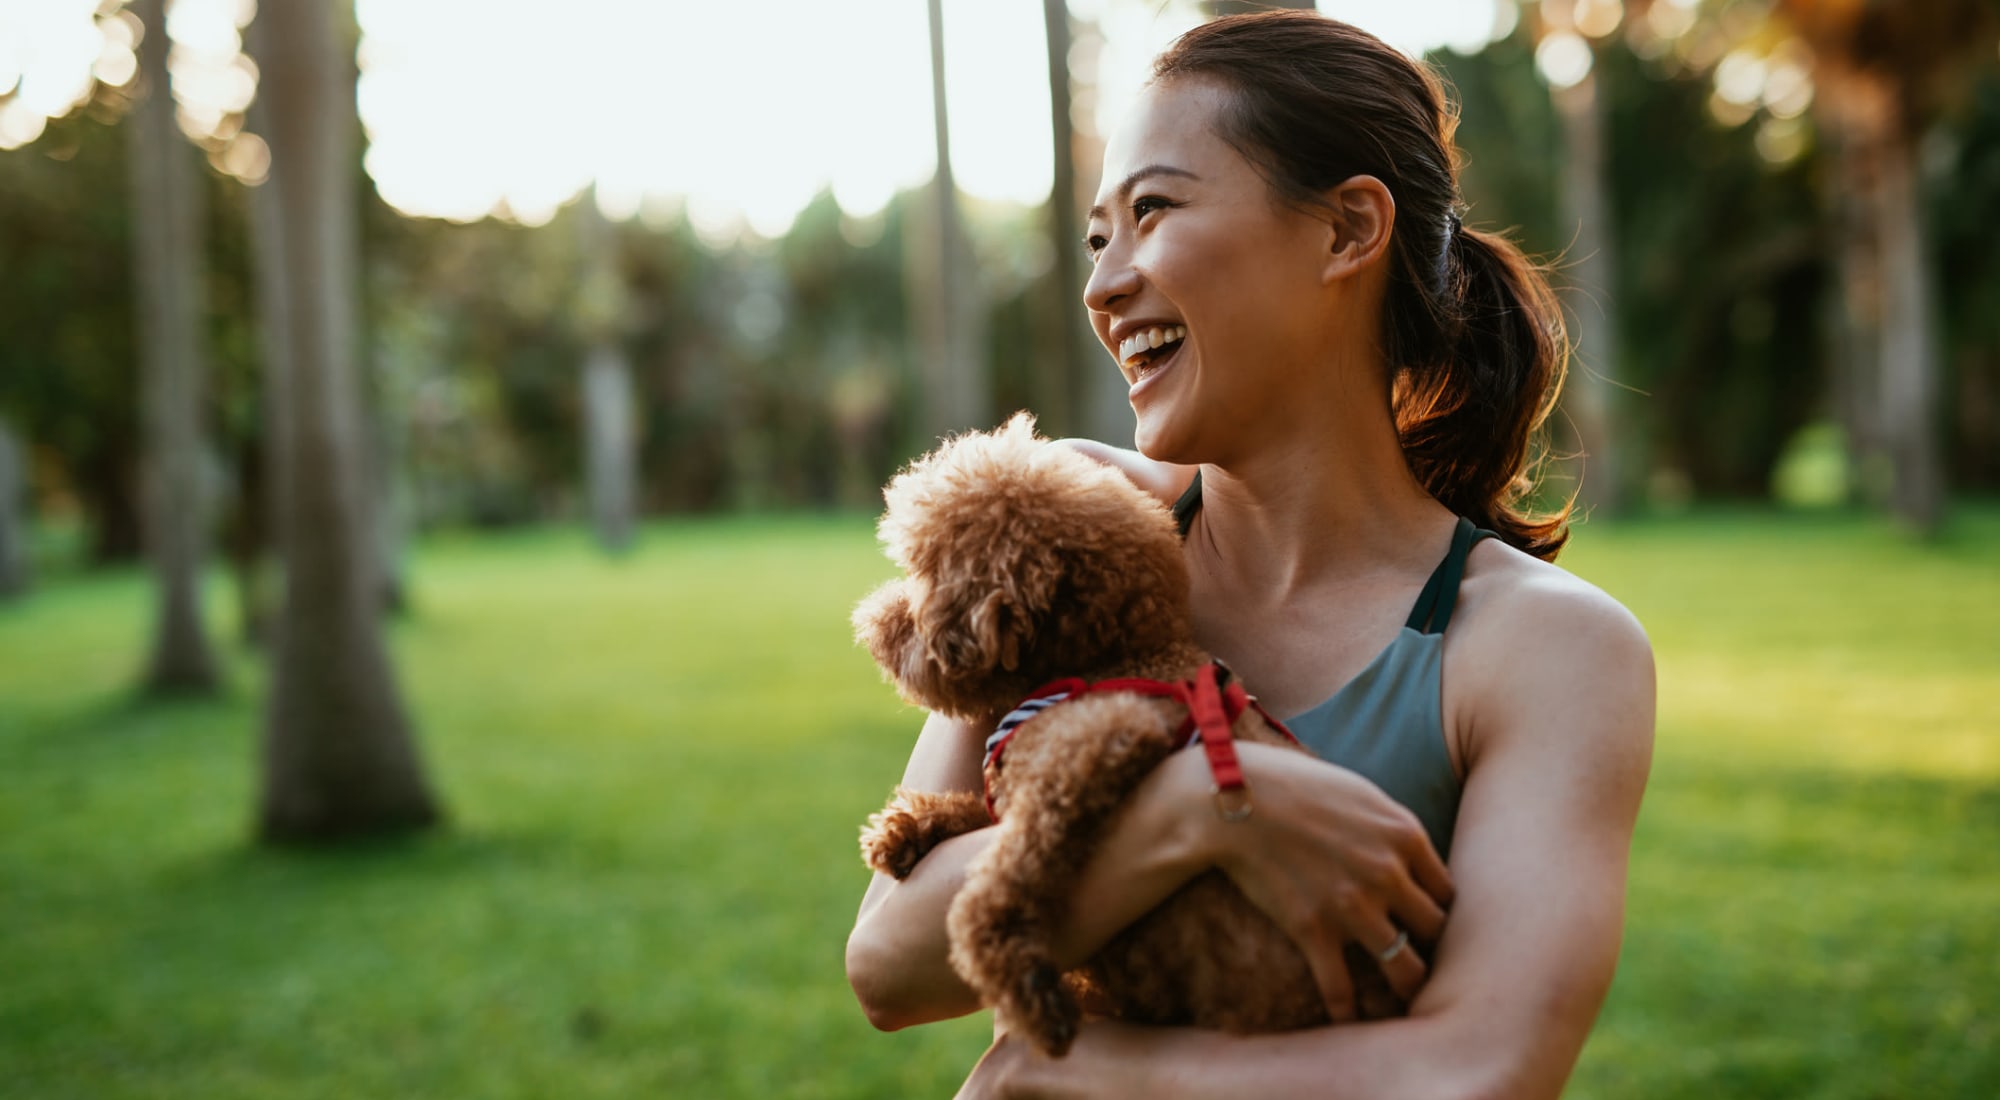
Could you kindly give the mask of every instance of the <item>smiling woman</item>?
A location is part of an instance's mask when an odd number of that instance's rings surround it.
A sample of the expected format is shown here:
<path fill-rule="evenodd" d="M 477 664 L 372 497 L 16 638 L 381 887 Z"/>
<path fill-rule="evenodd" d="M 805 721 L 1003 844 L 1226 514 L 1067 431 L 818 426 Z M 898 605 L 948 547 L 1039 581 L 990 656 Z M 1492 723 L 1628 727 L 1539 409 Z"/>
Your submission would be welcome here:
<path fill-rule="evenodd" d="M 1337 1026 L 1255 1037 L 1089 1023 L 1061 1062 L 1002 1035 L 965 1085 L 963 1096 L 1555 1096 L 1562 1089 L 1611 980 L 1621 933 L 1627 851 L 1650 760 L 1655 695 L 1650 647 L 1633 617 L 1599 591 L 1550 564 L 1567 539 L 1566 514 L 1538 515 L 1521 506 L 1531 438 L 1556 395 L 1567 349 L 1544 276 L 1501 237 L 1460 224 L 1454 109 L 1431 71 L 1358 29 L 1309 13 L 1275 12 L 1219 20 L 1184 34 L 1155 64 L 1153 80 L 1105 149 L 1104 181 L 1086 230 L 1095 268 L 1084 295 L 1094 328 L 1129 383 L 1139 454 L 1086 448 L 1174 507 L 1185 536 L 1197 641 L 1231 666 L 1317 757 L 1242 745 L 1254 813 L 1225 823 L 1211 813 L 1205 761 L 1183 752 L 1158 768 L 1101 838 L 1070 901 L 1057 958 L 1073 965 L 1195 877 L 1217 868 L 1298 942 Z M 904 879 L 871 883 L 849 943 L 848 975 L 873 1022 L 897 1028 L 978 1007 L 945 960 L 943 916 L 972 862 L 993 842 L 989 828 L 940 844 Z M 976 789 L 984 729 L 931 717 L 903 779 L 914 790 Z M 1357 1001 L 1352 966 L 1381 971 L 1401 1003 Z"/>

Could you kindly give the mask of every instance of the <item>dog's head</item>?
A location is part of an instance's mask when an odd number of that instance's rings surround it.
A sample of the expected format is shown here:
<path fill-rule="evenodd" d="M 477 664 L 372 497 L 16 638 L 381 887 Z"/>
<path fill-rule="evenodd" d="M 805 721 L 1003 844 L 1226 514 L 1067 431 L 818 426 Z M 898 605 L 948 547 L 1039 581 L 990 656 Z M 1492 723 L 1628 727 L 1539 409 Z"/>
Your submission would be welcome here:
<path fill-rule="evenodd" d="M 1189 639 L 1188 575 L 1171 516 L 1123 475 L 1064 445 L 1035 436 L 1033 418 L 1022 412 L 995 432 L 963 434 L 912 464 L 889 484 L 879 532 L 887 553 L 907 574 L 875 591 L 854 613 L 857 636 L 909 701 L 954 717 L 983 718 L 1004 710 L 1041 684 L 1068 675 L 1085 675 Z"/>

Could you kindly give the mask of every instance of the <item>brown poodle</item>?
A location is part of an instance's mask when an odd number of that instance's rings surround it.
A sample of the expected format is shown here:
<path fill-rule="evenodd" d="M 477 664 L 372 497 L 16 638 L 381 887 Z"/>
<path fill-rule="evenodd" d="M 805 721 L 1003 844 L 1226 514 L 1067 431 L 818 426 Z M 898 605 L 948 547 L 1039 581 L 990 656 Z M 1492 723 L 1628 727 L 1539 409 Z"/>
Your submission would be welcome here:
<path fill-rule="evenodd" d="M 1241 1032 L 1280 1030 L 1322 1023 L 1329 1019 L 1309 967 L 1296 946 L 1219 871 L 1206 872 L 1116 937 L 1076 973 L 1060 975 L 1050 940 L 1104 827 L 1151 769 L 1188 743 L 1189 711 L 1179 700 L 1113 690 L 1059 701 L 1020 726 L 985 766 L 988 801 L 976 792 L 927 793 L 900 788 L 863 831 L 862 847 L 869 866 L 901 879 L 939 841 L 999 821 L 996 841 L 972 866 L 949 912 L 950 962 L 1007 1028 L 1054 1056 L 1067 1052 L 1079 1019 L 1078 992 L 1090 994 L 1093 1011 L 1144 1024 L 1183 1024 Z M 962 435 L 911 465 L 889 485 L 879 530 L 888 554 L 908 574 L 874 591 L 853 614 L 858 637 L 908 701 L 952 717 L 989 724 L 1039 687 L 1062 677 L 1188 682 L 1211 658 L 1193 642 L 1186 565 L 1169 512 L 1116 471 L 1034 433 L 1032 417 L 1019 413 L 997 432 Z M 1261 743 L 1294 744 L 1252 704 L 1229 716 L 1235 738 Z"/>

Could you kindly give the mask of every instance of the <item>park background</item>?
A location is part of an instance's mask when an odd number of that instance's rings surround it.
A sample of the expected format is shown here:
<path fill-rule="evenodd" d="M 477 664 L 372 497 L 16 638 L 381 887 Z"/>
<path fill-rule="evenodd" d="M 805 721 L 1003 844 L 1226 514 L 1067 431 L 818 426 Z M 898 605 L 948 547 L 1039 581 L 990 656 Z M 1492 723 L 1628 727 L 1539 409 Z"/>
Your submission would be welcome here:
<path fill-rule="evenodd" d="M 896 778 L 918 723 L 847 639 L 846 610 L 888 571 L 869 529 L 881 481 L 944 433 L 1032 407 L 1050 432 L 1129 441 L 1129 409 L 1083 318 L 1078 213 L 1095 189 L 1099 143 L 1156 49 L 1219 5 L 1168 0 L 473 3 L 449 0 L 0 0 L 0 1096 L 938 1096 L 950 1091 L 990 1038 L 982 1018 L 877 1035 L 844 985 L 841 948 L 864 883 L 854 829 Z M 1504 227 L 1557 265 L 1579 355 L 1548 440 L 1543 493 L 1581 506 L 1566 565 L 1632 607 L 1654 639 L 1661 683 L 1657 763 L 1636 839 L 1622 969 L 1569 1093 L 1575 1097 L 1993 1097 L 2000 1085 L 2000 14 L 1985 0 L 1360 0 L 1320 5 L 1436 62 L 1462 100 L 1468 223 Z"/>

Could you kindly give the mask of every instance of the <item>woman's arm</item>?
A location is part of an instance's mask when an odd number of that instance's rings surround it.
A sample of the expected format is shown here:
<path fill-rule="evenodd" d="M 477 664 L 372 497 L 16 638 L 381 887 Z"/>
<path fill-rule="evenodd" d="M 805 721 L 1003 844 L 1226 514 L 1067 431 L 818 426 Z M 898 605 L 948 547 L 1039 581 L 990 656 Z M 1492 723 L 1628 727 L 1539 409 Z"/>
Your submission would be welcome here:
<path fill-rule="evenodd" d="M 1177 752 L 1148 777 L 1109 827 L 1077 886 L 1068 918 L 1057 934 L 1057 959 L 1065 968 L 1079 964 L 1117 933 L 1203 871 L 1220 863 L 1252 886 L 1252 899 L 1275 914 L 1306 953 L 1336 1019 L 1353 1019 L 1356 1008 L 1341 949 L 1349 940 L 1386 945 L 1395 935 L 1392 919 L 1422 940 L 1438 937 L 1451 896 L 1451 882 L 1415 817 L 1359 775 L 1290 750 L 1245 743 L 1238 750 L 1257 801 L 1250 821 L 1223 826 L 1213 811 L 1211 775 L 1202 753 Z M 864 898 L 846 955 L 849 980 L 872 1023 L 886 1031 L 968 1013 L 981 1007 L 949 964 L 945 917 L 971 860 L 991 842 L 992 830 L 982 830 L 939 844 L 901 881 L 877 873 Z M 905 786 L 926 790 L 976 788 L 982 730 L 933 716 L 924 728 L 904 779 Z M 1426 968 L 1415 951 L 1407 951 L 1389 969 L 1390 982 L 1406 1000 L 1423 984 Z M 1246 850 L 1262 858 L 1237 870 Z"/>
<path fill-rule="evenodd" d="M 967 1014 L 980 1008 L 977 998 L 949 965 L 945 915 L 972 859 L 992 841 L 992 829 L 983 829 L 945 841 L 929 851 L 903 881 L 876 871 L 865 894 L 845 950 L 847 978 L 871 1023 L 884 1031 Z M 979 789 L 983 729 L 932 713 L 925 722 L 904 773 L 903 787 L 932 792 Z"/>
<path fill-rule="evenodd" d="M 1023 1045 L 1003 1038 L 974 1072 L 961 1096 L 1051 1097 L 1137 1095 L 1152 1097 L 1556 1097 L 1572 1069 L 1611 981 L 1621 937 L 1627 852 L 1650 760 L 1654 707 L 1651 649 L 1630 614 L 1600 594 L 1579 584 L 1553 594 L 1546 589 L 1485 617 L 1503 625 L 1494 646 L 1533 636 L 1540 644 L 1529 660 L 1505 660 L 1491 646 L 1469 650 L 1462 664 L 1477 721 L 1454 847 L 1457 899 L 1430 979 L 1405 1018 L 1260 1037 L 1087 1024 L 1066 1060 L 1051 1063 Z M 1240 854 L 1218 856 L 1239 878 L 1272 875 L 1275 869 Z M 1216 829 L 1218 852 L 1228 852 L 1229 832 Z"/>
<path fill-rule="evenodd" d="M 903 881 L 877 872 L 867 890 L 846 948 L 848 980 L 872 1023 L 885 1031 L 967 1014 L 981 1008 L 975 995 L 949 965 L 946 915 L 972 860 L 993 841 L 993 830 L 983 829 L 946 841 L 930 851 Z M 1151 775 L 1107 833 L 1078 892 L 1078 902 L 1059 938 L 1058 955 L 1066 968 L 1078 964 L 1119 931 L 1210 865 L 1199 848 L 1199 820 L 1183 810 L 1197 791 L 1206 792 L 1205 763 L 1199 754 L 1179 753 Z M 904 786 L 929 791 L 978 789 L 984 729 L 932 715 L 923 728 L 903 779 Z"/>

